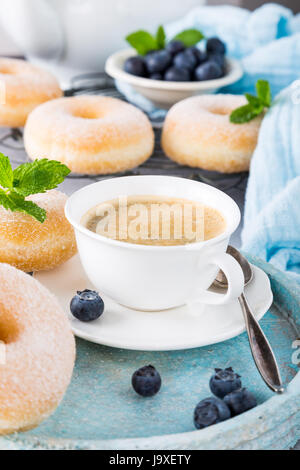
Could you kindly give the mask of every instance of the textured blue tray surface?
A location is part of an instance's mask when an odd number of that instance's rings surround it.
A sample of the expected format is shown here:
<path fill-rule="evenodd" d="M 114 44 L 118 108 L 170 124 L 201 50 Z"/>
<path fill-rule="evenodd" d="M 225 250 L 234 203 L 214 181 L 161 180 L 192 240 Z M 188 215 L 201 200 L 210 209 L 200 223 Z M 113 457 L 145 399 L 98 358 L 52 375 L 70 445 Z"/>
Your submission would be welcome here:
<path fill-rule="evenodd" d="M 287 393 L 282 397 L 274 396 L 267 388 L 261 379 L 253 362 L 245 334 L 226 342 L 211 346 L 190 350 L 159 353 L 128 351 L 99 346 L 77 339 L 77 360 L 72 383 L 63 402 L 54 415 L 38 428 L 29 432 L 0 440 L 0 447 L 35 448 L 43 447 L 54 448 L 194 448 L 286 448 L 295 444 L 300 437 L 300 375 L 295 377 L 299 370 L 292 362 L 292 344 L 300 335 L 300 289 L 291 283 L 280 273 L 265 263 L 252 260 L 270 274 L 276 301 L 261 323 L 275 351 L 280 364 L 284 382 L 292 382 Z M 214 367 L 232 367 L 242 375 L 244 385 L 254 392 L 261 406 L 242 416 L 200 432 L 194 432 L 193 411 L 196 404 L 202 399 L 210 395 L 208 383 Z M 131 375 L 136 369 L 146 364 L 153 364 L 162 374 L 163 385 L 160 393 L 152 399 L 144 399 L 136 395 L 131 387 Z"/>

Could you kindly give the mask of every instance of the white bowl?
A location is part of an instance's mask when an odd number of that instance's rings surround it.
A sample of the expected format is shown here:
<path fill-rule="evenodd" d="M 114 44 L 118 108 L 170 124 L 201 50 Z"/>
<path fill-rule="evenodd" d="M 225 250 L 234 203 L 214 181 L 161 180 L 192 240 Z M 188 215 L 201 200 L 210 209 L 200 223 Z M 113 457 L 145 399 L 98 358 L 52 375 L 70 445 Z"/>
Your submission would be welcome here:
<path fill-rule="evenodd" d="M 164 109 L 168 109 L 176 103 L 186 98 L 196 95 L 207 94 L 211 94 L 223 87 L 237 82 L 243 75 L 243 71 L 239 62 L 235 60 L 227 58 L 227 73 L 223 78 L 212 80 L 192 82 L 176 82 L 153 80 L 132 75 L 124 71 L 124 63 L 128 58 L 137 55 L 133 49 L 127 49 L 118 52 L 110 56 L 107 61 L 105 67 L 107 74 L 119 81 L 124 82 L 132 86 L 133 89 L 148 99 L 156 106 Z"/>

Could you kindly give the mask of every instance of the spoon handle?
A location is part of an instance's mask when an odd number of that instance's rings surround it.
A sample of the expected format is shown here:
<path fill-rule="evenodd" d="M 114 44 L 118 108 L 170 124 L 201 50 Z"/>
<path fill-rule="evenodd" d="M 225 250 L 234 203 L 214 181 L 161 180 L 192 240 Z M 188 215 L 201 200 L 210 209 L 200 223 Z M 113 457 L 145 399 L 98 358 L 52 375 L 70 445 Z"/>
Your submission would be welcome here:
<path fill-rule="evenodd" d="M 244 316 L 250 345 L 252 354 L 257 367 L 263 379 L 271 390 L 277 393 L 283 393 L 284 389 L 275 356 L 269 343 L 258 322 L 255 318 L 251 310 L 244 294 L 239 297 L 239 300 Z"/>

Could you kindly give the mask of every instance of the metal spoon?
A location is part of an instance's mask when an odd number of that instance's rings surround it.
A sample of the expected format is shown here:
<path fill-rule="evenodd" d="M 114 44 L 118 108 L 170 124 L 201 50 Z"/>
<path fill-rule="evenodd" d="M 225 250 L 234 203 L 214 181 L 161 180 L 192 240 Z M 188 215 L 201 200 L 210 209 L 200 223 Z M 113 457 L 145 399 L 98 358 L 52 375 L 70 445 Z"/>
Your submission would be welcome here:
<path fill-rule="evenodd" d="M 244 294 L 242 294 L 239 298 L 245 321 L 252 355 L 259 371 L 263 379 L 270 389 L 275 392 L 280 394 L 285 391 L 282 382 L 275 356 L 267 339 L 251 310 Z M 250 264 L 240 252 L 231 246 L 229 246 L 226 252 L 237 260 L 243 271 L 245 279 L 245 287 L 253 280 L 253 272 Z M 214 283 L 214 286 L 224 289 L 228 287 L 227 279 L 222 271 L 220 271 Z"/>

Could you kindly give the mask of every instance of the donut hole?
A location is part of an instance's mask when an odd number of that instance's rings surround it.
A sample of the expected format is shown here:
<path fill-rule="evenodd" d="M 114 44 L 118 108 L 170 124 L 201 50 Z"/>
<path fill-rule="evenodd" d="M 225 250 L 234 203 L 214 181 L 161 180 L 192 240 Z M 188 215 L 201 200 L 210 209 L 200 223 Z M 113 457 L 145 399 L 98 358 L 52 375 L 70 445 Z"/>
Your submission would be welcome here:
<path fill-rule="evenodd" d="M 8 68 L 4 66 L 2 67 L 0 67 L 0 74 L 7 75 L 13 75 L 14 73 L 14 71 L 10 68 Z"/>
<path fill-rule="evenodd" d="M 101 117 L 99 113 L 91 109 L 80 109 L 82 110 L 77 110 L 72 113 L 73 117 L 84 119 L 90 119 L 88 120 L 98 119 Z"/>
<path fill-rule="evenodd" d="M 231 110 L 227 108 L 221 107 L 214 107 L 216 108 L 212 108 L 210 111 L 212 114 L 224 116 L 231 114 L 232 110 Z"/>
<path fill-rule="evenodd" d="M 8 324 L 0 323 L 0 342 L 7 344 L 12 343 L 16 341 L 19 335 L 19 331 L 16 325 L 14 324 Z"/>
<path fill-rule="evenodd" d="M 0 342 L 7 344 L 12 343 L 16 341 L 19 335 L 20 331 L 18 326 L 17 325 L 16 321 L 8 311 L 7 313 L 1 304 L 0 305 Z"/>

